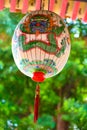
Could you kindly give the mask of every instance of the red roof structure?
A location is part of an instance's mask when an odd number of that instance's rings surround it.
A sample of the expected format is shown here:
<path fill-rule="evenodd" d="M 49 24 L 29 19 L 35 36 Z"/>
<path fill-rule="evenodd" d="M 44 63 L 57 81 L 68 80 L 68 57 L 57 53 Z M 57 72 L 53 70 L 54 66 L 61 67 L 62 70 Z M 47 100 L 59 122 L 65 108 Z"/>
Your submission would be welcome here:
<path fill-rule="evenodd" d="M 24 14 L 26 14 L 26 13 L 34 10 L 38 10 L 42 9 L 43 10 L 47 10 L 52 11 L 58 14 L 63 18 L 68 17 L 72 18 L 72 20 L 74 20 L 78 18 L 82 19 L 85 22 L 87 22 L 87 0 L 9 0 L 11 1 L 7 0 L 0 0 L 0 10 L 3 10 L 5 8 L 10 8 L 10 11 L 13 12 L 19 12 L 19 11 Z"/>

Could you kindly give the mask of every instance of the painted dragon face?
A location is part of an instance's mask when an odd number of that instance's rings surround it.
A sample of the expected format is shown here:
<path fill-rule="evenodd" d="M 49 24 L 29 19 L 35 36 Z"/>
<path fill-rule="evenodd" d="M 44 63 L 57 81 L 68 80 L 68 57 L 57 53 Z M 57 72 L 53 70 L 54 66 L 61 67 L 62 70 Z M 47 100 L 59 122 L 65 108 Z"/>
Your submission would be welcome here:
<path fill-rule="evenodd" d="M 43 33 L 47 32 L 49 25 L 49 20 L 46 16 L 42 15 L 36 15 L 32 17 L 30 21 L 30 29 L 31 33 L 37 33 L 38 32 Z"/>

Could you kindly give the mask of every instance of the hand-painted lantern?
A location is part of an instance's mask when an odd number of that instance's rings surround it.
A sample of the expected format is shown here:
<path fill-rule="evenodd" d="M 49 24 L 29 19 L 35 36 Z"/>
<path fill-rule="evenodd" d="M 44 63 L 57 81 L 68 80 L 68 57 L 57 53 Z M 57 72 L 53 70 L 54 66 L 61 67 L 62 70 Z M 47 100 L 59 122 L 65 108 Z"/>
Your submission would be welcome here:
<path fill-rule="evenodd" d="M 56 14 L 52 12 L 43 10 L 44 11 L 40 10 L 41 11 L 35 11 L 28 14 L 22 19 L 16 28 L 12 39 L 12 50 L 14 59 L 16 64 L 21 72 L 30 77 L 35 81 L 37 82 L 41 82 L 45 80 L 44 79 L 51 77 L 59 73 L 63 68 L 67 61 L 70 51 L 70 41 L 69 34 L 67 28 L 64 23 L 62 19 Z M 40 91 L 38 87 L 36 91 Z"/>

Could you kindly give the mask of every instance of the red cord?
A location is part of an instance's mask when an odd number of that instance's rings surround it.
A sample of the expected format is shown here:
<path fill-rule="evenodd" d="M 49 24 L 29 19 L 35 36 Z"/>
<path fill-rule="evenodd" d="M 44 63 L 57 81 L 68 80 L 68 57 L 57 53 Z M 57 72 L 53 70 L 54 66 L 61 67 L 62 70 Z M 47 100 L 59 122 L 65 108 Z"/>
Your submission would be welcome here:
<path fill-rule="evenodd" d="M 34 108 L 34 123 L 36 123 L 38 119 L 39 106 L 40 96 L 40 88 L 39 83 L 36 87 L 35 97 Z"/>

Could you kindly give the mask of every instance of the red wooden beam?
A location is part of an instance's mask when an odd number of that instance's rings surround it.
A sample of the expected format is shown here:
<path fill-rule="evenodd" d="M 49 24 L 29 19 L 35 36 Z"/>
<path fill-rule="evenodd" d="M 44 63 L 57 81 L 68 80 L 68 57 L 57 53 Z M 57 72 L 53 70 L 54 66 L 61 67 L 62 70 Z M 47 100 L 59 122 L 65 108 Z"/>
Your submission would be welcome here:
<path fill-rule="evenodd" d="M 83 19 L 84 22 L 87 22 L 87 9 L 86 9 Z"/>
<path fill-rule="evenodd" d="M 3 10 L 4 8 L 4 0 L 0 0 L 0 10 Z"/>
<path fill-rule="evenodd" d="M 50 0 L 49 5 L 49 11 L 53 11 L 54 3 L 55 5 L 55 0 Z"/>
<path fill-rule="evenodd" d="M 62 3 L 60 11 L 60 15 L 63 19 L 65 16 L 67 6 L 68 0 L 62 0 Z"/>
<path fill-rule="evenodd" d="M 36 0 L 36 10 L 40 10 L 41 6 L 41 0 Z"/>
<path fill-rule="evenodd" d="M 79 9 L 80 3 L 81 2 L 77 1 L 74 3 L 74 5 L 72 13 L 72 20 L 75 20 L 77 17 Z"/>
<path fill-rule="evenodd" d="M 10 3 L 11 7 L 10 5 L 10 11 L 12 12 L 16 12 L 16 0 L 11 0 L 11 5 Z"/>
<path fill-rule="evenodd" d="M 23 14 L 27 13 L 29 4 L 28 0 L 23 0 L 23 4 L 22 11 Z"/>

